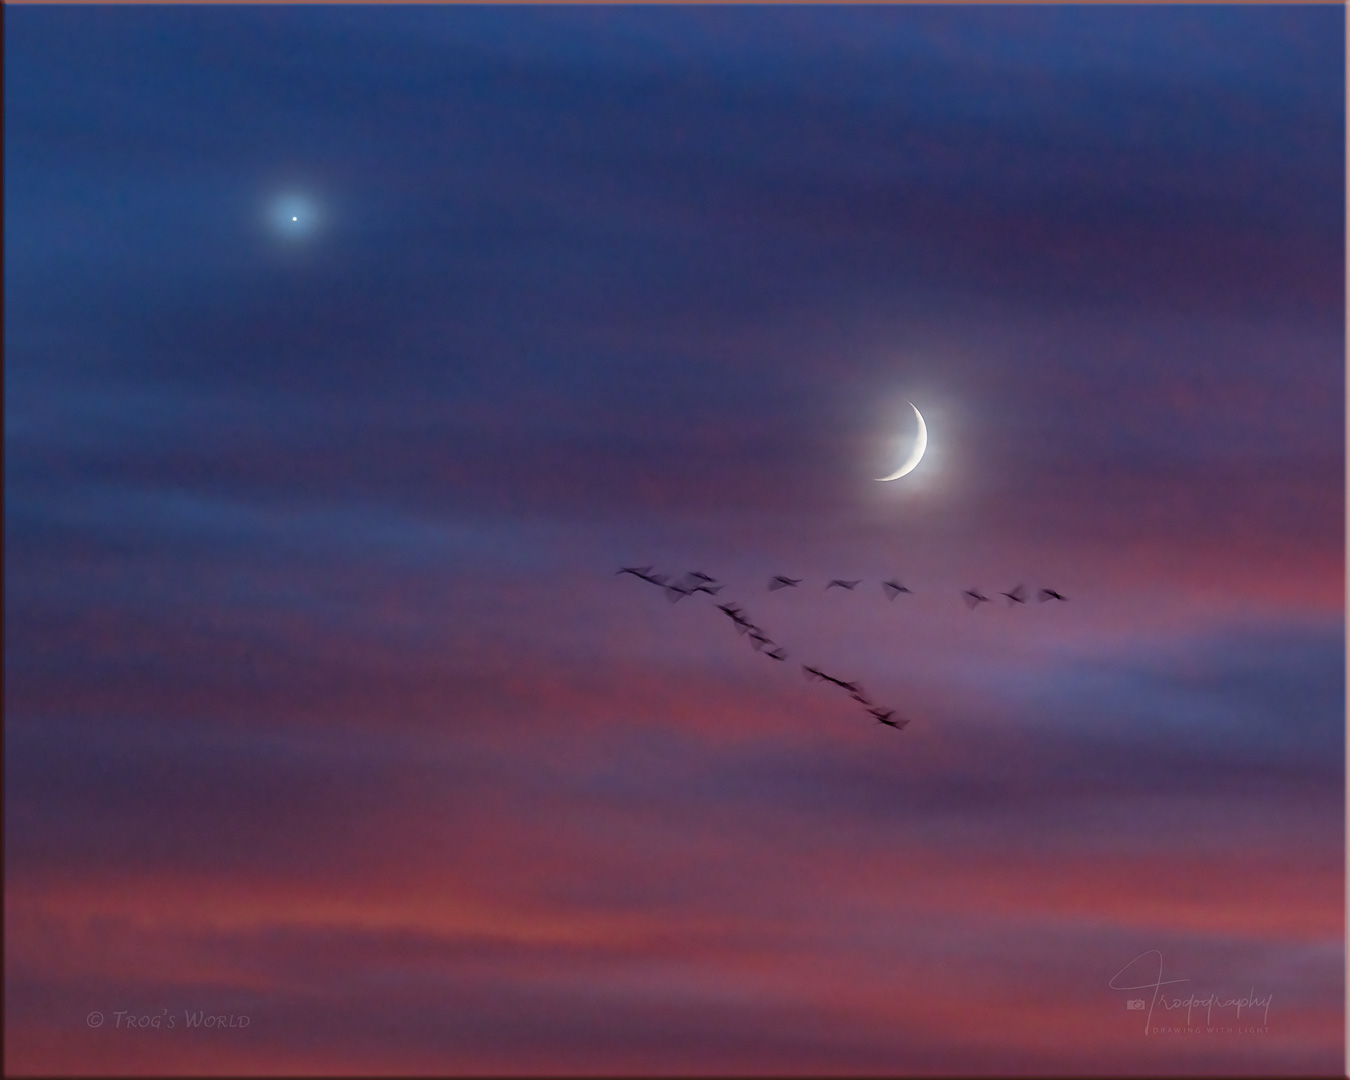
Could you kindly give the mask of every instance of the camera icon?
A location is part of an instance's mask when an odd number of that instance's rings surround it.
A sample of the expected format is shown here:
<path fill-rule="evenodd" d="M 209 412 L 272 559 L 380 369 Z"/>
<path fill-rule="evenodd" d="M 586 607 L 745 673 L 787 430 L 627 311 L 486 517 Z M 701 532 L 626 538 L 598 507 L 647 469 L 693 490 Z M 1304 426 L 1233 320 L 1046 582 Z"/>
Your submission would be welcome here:
<path fill-rule="evenodd" d="M 1136 1010 L 1141 1011 L 1146 1008 L 1146 1002 L 1142 999 L 1130 999 L 1126 1001 L 1126 1006 L 1127 1010 Z"/>

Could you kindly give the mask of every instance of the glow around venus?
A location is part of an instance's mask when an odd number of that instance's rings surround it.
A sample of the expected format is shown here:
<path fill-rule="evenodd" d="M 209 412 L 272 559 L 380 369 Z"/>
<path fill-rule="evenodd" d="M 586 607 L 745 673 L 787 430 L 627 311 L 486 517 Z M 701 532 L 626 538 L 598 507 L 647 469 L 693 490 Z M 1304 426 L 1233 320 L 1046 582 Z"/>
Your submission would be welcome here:
<path fill-rule="evenodd" d="M 312 232 L 318 223 L 319 214 L 313 201 L 297 194 L 288 194 L 276 198 L 271 205 L 269 216 L 274 227 L 282 234 L 294 237 L 302 236 Z"/>
<path fill-rule="evenodd" d="M 918 424 L 918 433 L 910 456 L 898 470 L 889 476 L 877 478 L 878 481 L 890 481 L 903 477 L 912 471 L 920 462 L 925 452 L 927 444 L 927 431 L 925 422 L 917 407 L 910 402 L 911 407 L 914 411 Z"/>

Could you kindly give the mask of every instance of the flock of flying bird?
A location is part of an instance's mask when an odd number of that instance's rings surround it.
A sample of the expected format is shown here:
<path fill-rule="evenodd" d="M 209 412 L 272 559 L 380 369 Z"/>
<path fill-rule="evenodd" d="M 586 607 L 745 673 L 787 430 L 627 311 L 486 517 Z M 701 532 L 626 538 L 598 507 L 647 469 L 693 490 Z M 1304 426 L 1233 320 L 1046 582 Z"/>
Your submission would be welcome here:
<path fill-rule="evenodd" d="M 893 600 L 902 593 L 912 594 L 912 590 L 895 580 L 885 580 L 881 584 L 889 600 Z M 802 584 L 803 579 L 792 579 L 782 575 L 776 575 L 769 581 L 769 592 L 788 587 L 796 587 Z M 968 589 L 961 596 L 972 610 L 979 604 L 991 600 L 976 589 Z M 1012 589 L 999 594 L 1008 598 L 1009 606 L 1015 603 L 1022 604 L 1026 601 L 1024 585 L 1019 584 Z M 825 587 L 826 591 L 834 587 L 839 587 L 852 591 L 861 583 L 861 579 L 854 580 L 832 579 Z M 1041 603 L 1048 600 L 1067 601 L 1066 597 L 1054 590 L 1043 588 L 1038 592 Z M 675 586 L 666 585 L 667 589 L 676 588 L 670 596 L 671 600 L 678 600 L 682 594 Z M 629 567 L 619 572 L 633 572 Z"/>
<path fill-rule="evenodd" d="M 715 596 L 725 587 L 709 574 L 691 570 L 679 581 L 671 581 L 667 575 L 652 573 L 654 567 L 622 567 L 617 574 L 629 574 L 663 589 L 672 603 L 699 592 Z M 904 718 L 893 719 L 896 709 L 883 710 L 867 698 L 858 684 L 837 678 L 809 665 L 802 665 L 807 680 L 828 682 L 844 690 L 878 722 L 899 730 L 910 722 Z M 725 603 L 717 606 L 733 623 L 737 632 L 748 637 L 754 649 L 777 661 L 786 661 L 788 653 L 778 645 L 735 604 Z M 767 585 L 769 591 L 801 586 L 804 579 L 795 579 L 776 574 Z M 903 593 L 912 595 L 912 590 L 895 580 L 887 580 L 880 583 L 890 601 Z M 967 589 L 961 595 L 971 610 L 990 599 L 975 589 Z M 1020 584 L 1000 595 L 1007 597 L 1009 606 L 1026 603 L 1024 586 Z M 825 587 L 826 591 L 836 586 L 852 592 L 863 580 L 832 579 Z M 1066 597 L 1054 590 L 1042 587 L 1039 592 L 1039 601 L 1066 601 Z"/>

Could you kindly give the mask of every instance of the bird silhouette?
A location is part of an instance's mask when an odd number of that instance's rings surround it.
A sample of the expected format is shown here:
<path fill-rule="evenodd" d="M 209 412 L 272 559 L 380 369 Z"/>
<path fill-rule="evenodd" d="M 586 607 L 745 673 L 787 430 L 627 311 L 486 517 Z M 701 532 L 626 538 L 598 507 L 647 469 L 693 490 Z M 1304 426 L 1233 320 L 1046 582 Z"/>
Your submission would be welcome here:
<path fill-rule="evenodd" d="M 1040 590 L 1039 601 L 1042 602 L 1049 600 L 1065 601 L 1068 599 L 1056 591 L 1049 589 L 1043 588 Z"/>
<path fill-rule="evenodd" d="M 747 630 L 753 628 L 754 624 L 744 618 L 743 613 L 735 605 L 727 604 L 722 604 L 717 607 L 726 614 L 736 624 L 738 631 L 743 633 Z"/>
<path fill-rule="evenodd" d="M 834 579 L 824 588 L 827 590 L 832 587 L 838 586 L 851 591 L 860 583 L 861 579 L 850 581 L 839 579 Z"/>
<path fill-rule="evenodd" d="M 667 575 L 661 574 L 655 575 L 649 574 L 653 567 L 649 567 L 632 568 L 626 567 L 616 572 L 619 574 L 628 573 L 650 583 L 666 587 L 668 578 Z"/>
<path fill-rule="evenodd" d="M 775 660 L 784 661 L 787 659 L 788 655 L 785 649 L 781 646 L 773 650 L 766 650 L 765 655 Z"/>
<path fill-rule="evenodd" d="M 769 591 L 774 591 L 786 587 L 796 587 L 801 583 L 802 579 L 792 579 L 782 575 L 777 575 L 771 579 L 768 587 Z"/>
<path fill-rule="evenodd" d="M 912 594 L 912 590 L 904 586 L 897 581 L 892 580 L 882 582 L 882 586 L 889 599 L 893 601 L 899 594 L 903 593 Z"/>
<path fill-rule="evenodd" d="M 980 603 L 985 602 L 989 602 L 989 598 L 983 595 L 974 589 L 963 591 L 963 598 L 968 606 L 972 611 Z"/>
<path fill-rule="evenodd" d="M 902 729 L 909 721 L 902 718 L 899 722 L 889 719 L 896 713 L 894 709 L 883 712 L 878 709 L 873 709 L 869 708 L 868 712 L 879 722 L 897 729 Z"/>
<path fill-rule="evenodd" d="M 844 689 L 856 696 L 861 695 L 862 692 L 859 686 L 855 683 L 845 681 L 824 673 L 820 672 L 821 677 L 827 681 Z"/>
<path fill-rule="evenodd" d="M 860 687 L 857 683 L 845 681 L 830 675 L 817 668 L 807 665 L 803 665 L 803 671 L 806 678 L 811 681 L 824 680 L 847 690 L 854 699 L 866 704 L 870 704 L 865 697 Z"/>
<path fill-rule="evenodd" d="M 716 581 L 717 579 L 705 573 L 697 571 L 688 571 L 687 578 L 695 579 L 705 583 L 711 583 Z"/>
<path fill-rule="evenodd" d="M 1018 584 L 1011 591 L 1000 593 L 1009 599 L 1009 607 L 1014 603 L 1021 604 L 1025 604 L 1024 591 L 1024 585 Z"/>

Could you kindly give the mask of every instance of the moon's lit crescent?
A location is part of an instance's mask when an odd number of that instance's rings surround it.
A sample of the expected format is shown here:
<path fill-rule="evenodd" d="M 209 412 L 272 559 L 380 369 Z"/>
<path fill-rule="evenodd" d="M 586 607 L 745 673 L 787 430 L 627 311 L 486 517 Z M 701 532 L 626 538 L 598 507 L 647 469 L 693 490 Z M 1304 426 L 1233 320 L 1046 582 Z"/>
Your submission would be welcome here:
<path fill-rule="evenodd" d="M 914 410 L 918 423 L 918 432 L 914 446 L 909 459 L 895 472 L 887 477 L 877 478 L 878 481 L 890 481 L 904 476 L 913 470 L 919 463 L 923 456 L 926 449 L 927 439 L 926 425 L 917 407 L 910 402 L 911 406 Z"/>

